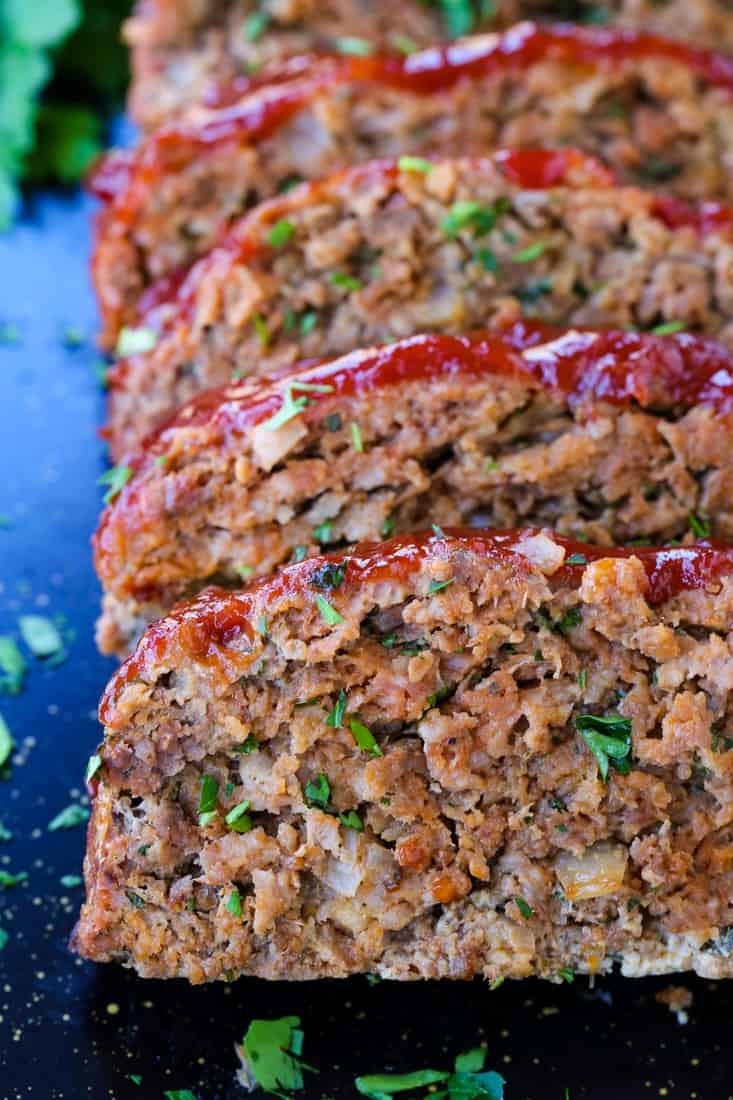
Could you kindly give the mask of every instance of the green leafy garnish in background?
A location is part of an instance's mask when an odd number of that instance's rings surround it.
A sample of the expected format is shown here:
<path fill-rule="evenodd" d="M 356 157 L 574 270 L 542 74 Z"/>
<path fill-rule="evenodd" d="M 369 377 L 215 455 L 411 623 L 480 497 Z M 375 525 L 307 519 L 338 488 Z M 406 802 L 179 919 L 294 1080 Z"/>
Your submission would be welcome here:
<path fill-rule="evenodd" d="M 0 230 L 9 227 L 17 207 L 21 184 L 56 182 L 69 185 L 79 182 L 102 147 L 103 118 L 120 101 L 127 81 L 127 59 L 120 38 L 120 24 L 131 8 L 128 0 L 0 0 Z"/>

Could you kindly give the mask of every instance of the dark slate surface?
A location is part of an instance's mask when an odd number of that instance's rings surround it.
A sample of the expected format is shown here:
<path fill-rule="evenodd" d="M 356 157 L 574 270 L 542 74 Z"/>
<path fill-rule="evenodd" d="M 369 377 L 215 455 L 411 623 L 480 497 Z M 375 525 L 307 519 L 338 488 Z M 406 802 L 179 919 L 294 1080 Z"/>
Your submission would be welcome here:
<path fill-rule="evenodd" d="M 0 334 L 17 325 L 20 342 L 0 345 L 0 511 L 12 525 L 0 531 L 0 633 L 15 633 L 17 616 L 30 611 L 64 618 L 76 633 L 65 664 L 50 670 L 33 661 L 24 693 L 0 699 L 0 708 L 19 744 L 10 777 L 0 784 L 0 818 L 14 839 L 0 844 L 0 870 L 28 871 L 28 883 L 0 893 L 0 924 L 10 935 L 0 958 L 0 1100 L 77 1100 L 82 1097 L 161 1099 L 166 1089 L 190 1088 L 200 1100 L 234 1100 L 245 1095 L 235 1082 L 235 1045 L 253 1016 L 301 1015 L 306 1033 L 305 1056 L 322 1071 L 309 1079 L 308 1098 L 357 1096 L 352 1082 L 356 1073 L 447 1066 L 455 1053 L 485 1040 L 491 1066 L 505 1074 L 507 1100 L 565 1100 L 613 1100 L 668 1096 L 673 1100 L 724 1100 L 733 1095 L 732 986 L 715 986 L 687 977 L 679 981 L 695 993 L 686 1027 L 653 998 L 670 980 L 576 982 L 573 986 L 509 983 L 492 993 L 482 984 L 369 985 L 363 978 L 340 983 L 269 986 L 258 981 L 191 989 L 179 983 L 144 982 L 119 969 L 81 964 L 66 948 L 82 890 L 62 888 L 59 877 L 80 870 L 84 828 L 49 834 L 47 824 L 58 811 L 83 793 L 80 778 L 97 736 L 93 708 L 112 665 L 95 654 L 91 633 L 99 593 L 90 565 L 89 536 L 97 515 L 105 451 L 94 433 L 102 415 L 102 397 L 92 370 L 94 310 L 86 278 L 89 208 L 78 200 L 53 197 L 38 203 L 12 234 L 0 238 Z M 63 345 L 68 327 L 83 331 L 86 344 L 72 350 Z M 127 1078 L 129 1073 L 142 1074 L 140 1087 Z"/>

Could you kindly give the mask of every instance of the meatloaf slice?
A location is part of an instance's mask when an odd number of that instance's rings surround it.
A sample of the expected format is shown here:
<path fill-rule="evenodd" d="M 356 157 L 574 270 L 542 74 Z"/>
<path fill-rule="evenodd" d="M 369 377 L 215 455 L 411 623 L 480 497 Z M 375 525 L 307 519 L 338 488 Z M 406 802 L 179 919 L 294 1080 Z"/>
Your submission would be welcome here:
<path fill-rule="evenodd" d="M 355 51 L 367 55 L 375 49 L 406 53 L 456 35 L 478 30 L 505 27 L 521 19 L 560 19 L 582 23 L 596 21 L 601 11 L 605 21 L 622 27 L 673 35 L 692 44 L 733 51 L 733 18 L 727 0 L 610 0 L 600 8 L 593 0 L 571 0 L 559 4 L 550 0 L 502 0 L 490 5 L 473 4 L 473 18 L 466 18 L 467 5 L 450 18 L 450 5 L 407 0 L 396 10 L 387 0 L 301 0 L 258 2 L 254 0 L 188 0 L 187 4 L 168 0 L 143 0 L 126 26 L 126 39 L 132 50 L 133 82 L 129 105 L 136 120 L 148 130 L 206 95 L 212 84 L 251 77 L 264 66 L 280 62 L 291 56 L 314 50 Z"/>
<path fill-rule="evenodd" d="M 238 97 L 236 90 L 214 107 L 196 106 L 143 141 L 136 151 L 113 154 L 96 175 L 96 190 L 106 205 L 99 222 L 94 274 L 108 341 L 114 343 L 120 324 L 131 322 L 139 295 L 152 281 L 174 272 L 213 246 L 228 223 L 256 201 L 269 197 L 294 178 L 313 178 L 369 159 L 407 154 L 480 155 L 502 146 L 575 145 L 603 158 L 624 182 L 666 187 L 686 198 L 727 199 L 733 195 L 733 60 L 666 39 L 595 28 L 546 28 L 524 23 L 502 35 L 479 37 L 449 48 L 429 50 L 401 59 L 392 56 L 311 58 L 271 75 L 272 82 Z"/>
<path fill-rule="evenodd" d="M 480 333 L 472 337 L 422 336 L 318 365 L 297 367 L 277 382 L 258 379 L 203 393 L 152 439 L 130 469 L 130 480 L 104 513 L 95 540 L 95 561 L 105 594 L 97 638 L 103 652 L 125 655 L 146 624 L 212 580 L 230 586 L 321 549 L 430 526 L 474 522 L 506 527 L 524 523 L 551 526 L 561 534 L 600 543 L 681 539 L 693 529 L 733 539 L 733 355 L 712 341 L 683 334 L 660 336 L 612 332 L 553 331 L 550 326 L 519 322 L 501 336 Z"/>
<path fill-rule="evenodd" d="M 260 207 L 239 222 L 225 242 L 197 264 L 177 289 L 165 283 L 147 303 L 142 325 L 161 331 L 153 350 L 122 362 L 110 378 L 109 440 L 118 459 L 182 403 L 201 390 L 247 376 L 289 367 L 300 358 L 321 358 L 431 330 L 457 333 L 519 319 L 523 312 L 553 323 L 652 327 L 660 324 L 685 325 L 733 341 L 731 210 L 709 205 L 699 210 L 656 199 L 651 193 L 609 186 L 602 169 L 573 150 L 560 153 L 527 151 L 499 154 L 490 159 L 435 162 L 372 163 L 299 188 Z"/>
<path fill-rule="evenodd" d="M 74 947 L 88 959 L 121 961 L 146 976 L 209 980 L 246 974 L 272 978 L 311 978 L 371 971 L 389 978 L 558 976 L 564 969 L 593 974 L 619 966 L 626 976 L 689 969 L 711 978 L 731 976 L 733 735 L 733 550 L 708 546 L 604 551 L 529 529 L 410 537 L 296 564 L 238 594 L 213 588 L 153 626 L 107 688 L 100 712 L 106 727 L 85 864 L 87 896 L 74 937 Z"/>

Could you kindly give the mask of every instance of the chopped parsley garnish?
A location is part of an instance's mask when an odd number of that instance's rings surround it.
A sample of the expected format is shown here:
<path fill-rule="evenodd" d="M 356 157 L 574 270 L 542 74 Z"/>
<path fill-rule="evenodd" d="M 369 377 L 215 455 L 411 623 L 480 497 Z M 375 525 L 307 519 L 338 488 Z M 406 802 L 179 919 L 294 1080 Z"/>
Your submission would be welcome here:
<path fill-rule="evenodd" d="M 377 1074 L 359 1077 L 355 1082 L 357 1091 L 371 1100 L 387 1100 L 394 1095 L 428 1087 L 425 1097 L 434 1096 L 443 1100 L 503 1100 L 504 1079 L 497 1072 L 484 1070 L 486 1051 L 482 1046 L 458 1055 L 455 1060 L 453 1072 L 424 1069 L 402 1074 Z M 489 988 L 495 989 L 504 979 L 497 979 Z M 445 1087 L 436 1091 L 429 1086 L 444 1085 Z"/>
<path fill-rule="evenodd" d="M 332 607 L 326 599 L 321 595 L 317 595 L 315 601 L 319 611 L 326 624 L 330 626 L 337 626 L 345 620 L 336 609 Z"/>
<path fill-rule="evenodd" d="M 139 894 L 133 891 L 129 890 L 125 892 L 128 899 L 135 909 L 144 909 L 146 905 L 145 899 Z"/>
<path fill-rule="evenodd" d="M 291 561 L 294 563 L 298 563 L 304 561 L 308 555 L 308 548 L 304 545 L 296 545 L 293 549 L 291 556 Z"/>
<path fill-rule="evenodd" d="M 242 580 L 248 580 L 254 573 L 254 567 L 247 565 L 235 565 L 234 570 Z"/>
<path fill-rule="evenodd" d="M 340 413 L 332 413 L 325 418 L 324 425 L 327 430 L 333 432 L 341 430 L 342 426 L 342 419 Z"/>
<path fill-rule="evenodd" d="M 445 539 L 446 537 L 445 533 L 441 527 L 436 524 L 432 524 L 431 529 L 433 533 L 437 538 L 441 539 Z"/>
<path fill-rule="evenodd" d="M 313 535 L 316 541 L 322 544 L 327 543 L 331 540 L 333 529 L 333 522 L 329 520 L 324 521 L 313 529 Z"/>
<path fill-rule="evenodd" d="M 16 874 L 13 874 L 4 870 L 0 870 L 0 888 L 12 888 L 28 880 L 27 872 L 20 872 Z"/>
<path fill-rule="evenodd" d="M 217 800 L 219 789 L 219 783 L 212 775 L 202 775 L 200 779 L 200 794 L 198 811 L 199 813 L 199 826 L 204 829 L 213 821 L 217 814 Z"/>
<path fill-rule="evenodd" d="M 578 674 L 578 684 L 583 692 L 587 687 L 587 670 L 583 669 Z"/>
<path fill-rule="evenodd" d="M 295 224 L 287 219 L 281 219 L 274 224 L 267 234 L 268 243 L 273 247 L 278 248 L 283 246 L 290 241 L 295 232 Z"/>
<path fill-rule="evenodd" d="M 0 642 L 0 690 L 12 695 L 18 694 L 22 689 L 23 683 L 27 670 L 27 664 L 15 640 L 9 636 L 1 636 Z"/>
<path fill-rule="evenodd" d="M 168 463 L 170 459 L 170 455 L 165 454 L 155 457 L 155 465 L 163 469 Z"/>
<path fill-rule="evenodd" d="M 565 982 L 569 984 L 573 983 L 575 978 L 575 974 L 572 968 L 568 967 L 563 967 L 558 970 L 558 976 Z"/>
<path fill-rule="evenodd" d="M 363 285 L 360 280 L 346 273 L 339 272 L 335 272 L 330 275 L 329 280 L 333 286 L 344 289 L 350 292 L 355 292 L 361 289 Z"/>
<path fill-rule="evenodd" d="M 396 521 L 390 517 L 387 517 L 383 522 L 380 529 L 380 533 L 383 538 L 387 538 L 394 533 L 396 526 Z"/>
<path fill-rule="evenodd" d="M 682 170 L 682 166 L 659 156 L 649 156 L 645 161 L 640 164 L 636 171 L 641 178 L 658 182 L 665 182 L 673 179 L 679 175 Z"/>
<path fill-rule="evenodd" d="M 4 841 L 8 841 L 12 839 L 13 835 L 11 831 L 6 828 L 0 820 L 0 842 Z"/>
<path fill-rule="evenodd" d="M 267 619 L 264 613 L 258 620 L 255 626 L 255 630 L 261 637 L 266 638 L 268 628 L 267 623 Z"/>
<path fill-rule="evenodd" d="M 340 823 L 346 827 L 358 832 L 362 832 L 364 828 L 363 822 L 356 811 L 350 810 L 349 812 L 338 814 Z"/>
<path fill-rule="evenodd" d="M 545 296 L 551 292 L 553 288 L 553 284 L 551 278 L 542 278 L 531 281 L 517 291 L 517 296 L 524 307 L 531 307 L 535 305 Z"/>
<path fill-rule="evenodd" d="M 360 748 L 375 757 L 381 757 L 383 754 L 371 731 L 359 719 L 349 719 L 349 726 L 355 741 Z"/>
<path fill-rule="evenodd" d="M 78 804 L 71 804 L 56 815 L 47 826 L 48 831 L 52 831 L 64 830 L 76 827 L 86 822 L 90 815 L 90 811 L 85 807 Z"/>
<path fill-rule="evenodd" d="M 108 470 L 97 480 L 97 484 L 109 486 L 103 498 L 105 504 L 109 504 L 117 497 L 124 487 L 131 479 L 133 475 L 133 471 L 131 467 L 127 466 L 115 466 Z"/>
<path fill-rule="evenodd" d="M 260 314 L 255 314 L 252 320 L 253 327 L 263 349 L 267 347 L 270 341 L 271 335 L 266 319 Z"/>
<path fill-rule="evenodd" d="M 542 256 L 547 247 L 547 242 L 542 241 L 538 241 L 516 252 L 512 257 L 513 261 L 519 263 L 528 263 Z"/>
<path fill-rule="evenodd" d="M 51 659 L 64 651 L 64 642 L 56 625 L 48 618 L 36 615 L 28 615 L 19 617 L 18 624 L 23 640 L 35 658 L 39 659 Z"/>
<path fill-rule="evenodd" d="M 226 908 L 234 917 L 239 918 L 242 914 L 242 908 L 241 897 L 238 890 L 235 886 L 231 892 L 227 901 Z"/>
<path fill-rule="evenodd" d="M 350 432 L 353 449 L 358 453 L 363 453 L 364 449 L 361 430 L 358 424 L 352 421 L 350 424 Z"/>
<path fill-rule="evenodd" d="M 428 593 L 433 594 L 442 591 L 454 583 L 455 578 L 449 578 L 449 579 L 441 581 L 434 580 L 429 583 Z"/>
<path fill-rule="evenodd" d="M 138 328 L 123 327 L 120 332 L 115 350 L 115 356 L 122 358 L 130 357 L 139 354 L 144 354 L 153 350 L 158 342 L 158 334 L 154 329 L 142 327 Z"/>
<path fill-rule="evenodd" d="M 312 384 L 296 381 L 292 381 L 285 386 L 282 397 L 282 404 L 279 410 L 269 418 L 263 422 L 262 426 L 270 431 L 276 430 L 304 411 L 307 406 L 311 404 L 311 400 L 306 394 L 310 392 L 327 394 L 333 392 L 333 386 L 326 384 Z M 301 396 L 293 397 L 293 391 L 299 391 Z"/>
<path fill-rule="evenodd" d="M 567 560 L 566 564 L 571 565 L 584 565 L 588 564 L 588 559 L 582 554 L 578 553 L 574 553 L 569 556 Z"/>
<path fill-rule="evenodd" d="M 102 766 L 102 760 L 100 754 L 94 754 L 89 758 L 85 772 L 85 781 L 88 783 L 95 776 Z"/>
<path fill-rule="evenodd" d="M 525 920 L 529 920 L 533 915 L 533 908 L 522 898 L 518 896 L 513 899 L 520 913 Z"/>
<path fill-rule="evenodd" d="M 140 1086 L 142 1082 L 142 1075 L 132 1073 L 134 1074 L 128 1074 L 128 1079 L 133 1083 L 138 1086 Z"/>
<path fill-rule="evenodd" d="M 405 155 L 399 158 L 398 163 L 399 170 L 403 172 L 413 172 L 425 175 L 429 174 L 432 170 L 434 166 L 430 161 L 422 157 Z"/>
<path fill-rule="evenodd" d="M 489 273 L 497 271 L 499 266 L 498 260 L 494 252 L 487 248 L 478 248 L 473 255 L 473 259 L 482 266 L 485 271 Z"/>
<path fill-rule="evenodd" d="M 347 565 L 347 560 L 337 563 L 328 563 L 322 566 L 313 573 L 310 579 L 310 583 L 316 587 L 326 589 L 336 589 L 342 584 L 344 579 Z"/>
<path fill-rule="evenodd" d="M 568 812 L 568 808 L 566 802 L 561 798 L 556 796 L 551 799 L 551 807 L 559 812 Z"/>
<path fill-rule="evenodd" d="M 545 608 L 540 608 L 537 614 L 537 618 L 542 625 L 553 632 L 559 634 L 565 634 L 571 629 L 579 625 L 582 620 L 582 616 L 579 608 L 570 608 L 557 620 L 553 620 Z"/>
<path fill-rule="evenodd" d="M 0 927 L 0 951 L 4 949 L 7 944 L 9 940 L 9 935 L 6 930 Z"/>
<path fill-rule="evenodd" d="M 301 316 L 299 322 L 300 331 L 302 336 L 306 336 L 313 332 L 318 322 L 318 316 L 317 312 L 313 310 L 309 310 L 304 312 Z"/>
<path fill-rule="evenodd" d="M 268 12 L 264 10 L 259 10 L 250 14 L 245 21 L 244 28 L 244 35 L 247 41 L 255 41 L 262 35 L 269 25 L 270 21 L 270 16 Z"/>
<path fill-rule="evenodd" d="M 326 811 L 330 803 L 331 790 L 329 782 L 325 774 L 320 773 L 315 780 L 309 780 L 305 786 L 305 795 L 306 803 L 310 806 L 314 806 Z"/>
<path fill-rule="evenodd" d="M 596 716 L 592 715 L 581 715 L 576 717 L 575 724 L 583 739 L 595 758 L 603 781 L 607 780 L 610 763 L 621 774 L 629 773 L 631 766 L 631 720 L 619 715 Z"/>
<path fill-rule="evenodd" d="M 249 734 L 245 741 L 235 746 L 234 747 L 234 751 L 241 754 L 248 755 L 258 750 L 260 744 L 254 734 Z"/>
<path fill-rule="evenodd" d="M 692 532 L 696 538 L 709 538 L 711 534 L 711 525 L 707 518 L 697 516 L 695 513 L 690 513 L 689 520 L 689 525 Z"/>
<path fill-rule="evenodd" d="M 300 1029 L 300 1018 L 295 1015 L 274 1020 L 252 1020 L 244 1037 L 242 1047 L 245 1059 L 254 1082 L 267 1092 L 282 1097 L 283 1091 L 292 1092 L 303 1088 L 303 1069 L 311 1069 L 300 1061 L 303 1045 L 303 1033 Z"/>
<path fill-rule="evenodd" d="M 77 888 L 83 884 L 83 879 L 81 875 L 77 874 L 65 874 L 60 879 L 60 884 L 67 889 Z"/>
<path fill-rule="evenodd" d="M 685 324 L 681 321 L 670 321 L 658 325 L 651 329 L 651 333 L 657 335 L 665 335 L 674 334 L 684 330 Z"/>
<path fill-rule="evenodd" d="M 239 833 L 244 833 L 248 832 L 252 829 L 253 824 L 251 819 L 247 812 L 250 808 L 251 804 L 249 800 L 245 800 L 236 806 L 226 814 L 225 821 L 230 830 Z"/>
<path fill-rule="evenodd" d="M 455 238 L 461 230 L 469 230 L 475 236 L 483 236 L 490 232 L 495 226 L 497 222 L 511 208 L 508 200 L 500 197 L 494 205 L 490 206 L 473 201 L 460 201 L 453 204 L 448 214 L 441 223 L 442 230 L 451 238 Z"/>
<path fill-rule="evenodd" d="M 383 1100 L 398 1093 L 414 1090 L 447 1081 L 450 1075 L 447 1071 L 438 1071 L 430 1069 L 425 1069 L 401 1074 L 374 1074 L 357 1077 L 355 1083 L 358 1092 L 372 1100 Z"/>
<path fill-rule="evenodd" d="M 373 46 L 368 40 L 354 36 L 345 36 L 335 40 L 334 45 L 335 49 L 341 54 L 355 56 L 370 56 L 373 52 Z"/>
<path fill-rule="evenodd" d="M 341 728 L 343 724 L 343 720 L 347 704 L 347 694 L 343 688 L 339 692 L 336 703 L 326 719 L 326 724 L 332 728 Z"/>

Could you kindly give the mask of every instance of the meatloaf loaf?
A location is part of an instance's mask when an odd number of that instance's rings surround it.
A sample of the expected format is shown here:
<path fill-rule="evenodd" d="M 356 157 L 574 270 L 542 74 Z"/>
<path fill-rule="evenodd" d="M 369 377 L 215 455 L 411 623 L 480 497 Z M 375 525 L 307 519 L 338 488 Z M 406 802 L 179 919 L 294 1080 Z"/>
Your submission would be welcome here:
<path fill-rule="evenodd" d="M 144 975 L 203 981 L 246 974 L 270 978 L 312 978 L 372 971 L 390 979 L 545 976 L 620 970 L 628 976 L 689 969 L 713 979 L 733 975 L 733 813 L 733 655 L 733 551 L 710 546 L 604 551 L 529 529 L 510 533 L 462 532 L 407 538 L 296 564 L 238 594 L 214 588 L 151 627 L 109 686 L 100 708 L 106 736 L 91 769 L 96 790 L 85 864 L 87 896 L 72 943 L 87 959 L 120 961 Z"/>
<path fill-rule="evenodd" d="M 126 27 L 126 38 L 131 47 L 134 79 L 130 99 L 131 111 L 139 123 L 149 129 L 204 96 L 212 84 L 250 77 L 264 66 L 310 50 L 328 50 L 369 54 L 373 49 L 409 53 L 421 46 L 431 46 L 443 37 L 506 26 L 520 19 L 561 19 L 580 22 L 602 21 L 633 29 L 653 30 L 716 49 L 733 50 L 733 16 L 726 0 L 611 0 L 601 6 L 589 0 L 570 0 L 559 4 L 550 0 L 500 0 L 493 4 L 452 5 L 447 3 L 406 0 L 398 8 L 384 0 L 288 0 L 206 2 L 201 0 L 143 0 Z"/>
<path fill-rule="evenodd" d="M 490 526 L 548 525 L 564 535 L 600 543 L 681 539 L 696 531 L 733 539 L 733 355 L 712 341 L 684 334 L 659 336 L 612 332 L 553 331 L 550 326 L 519 322 L 502 335 L 422 336 L 287 373 L 280 381 L 254 380 L 207 392 L 192 401 L 151 441 L 126 474 L 130 479 L 104 513 L 95 540 L 95 561 L 105 594 L 97 641 L 104 652 L 125 655 L 146 624 L 211 581 L 231 586 L 329 546 L 377 539 L 391 533 L 480 520 Z"/>
<path fill-rule="evenodd" d="M 161 330 L 154 349 L 122 362 L 111 376 L 109 439 L 118 459 L 183 402 L 201 390 L 245 376 L 288 367 L 301 358 L 329 356 L 431 330 L 458 333 L 518 319 L 523 312 L 553 323 L 653 327 L 661 324 L 684 325 L 733 341 L 733 256 L 730 209 L 711 205 L 696 210 L 639 190 L 610 187 L 602 171 L 577 152 L 514 152 L 476 161 L 373 163 L 300 187 L 246 215 L 223 244 L 198 263 L 177 289 L 165 283 L 148 302 L 141 324 Z"/>
<path fill-rule="evenodd" d="M 605 159 L 623 181 L 665 187 L 687 198 L 728 199 L 733 193 L 733 60 L 666 39 L 588 28 L 544 28 L 524 23 L 502 35 L 480 37 L 446 49 L 432 49 L 403 59 L 387 56 L 314 58 L 272 77 L 274 82 L 210 108 L 197 106 L 144 140 L 137 150 L 114 154 L 97 173 L 95 189 L 106 205 L 99 220 L 94 275 L 108 341 L 113 344 L 121 323 L 130 323 L 139 294 L 155 279 L 172 274 L 210 248 L 234 216 L 298 178 L 312 178 L 367 159 L 407 154 L 480 155 L 502 146 L 577 145 Z"/>

